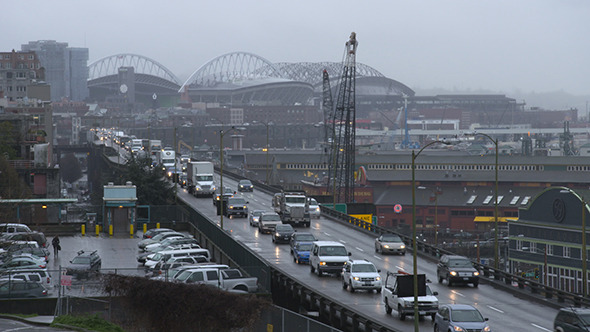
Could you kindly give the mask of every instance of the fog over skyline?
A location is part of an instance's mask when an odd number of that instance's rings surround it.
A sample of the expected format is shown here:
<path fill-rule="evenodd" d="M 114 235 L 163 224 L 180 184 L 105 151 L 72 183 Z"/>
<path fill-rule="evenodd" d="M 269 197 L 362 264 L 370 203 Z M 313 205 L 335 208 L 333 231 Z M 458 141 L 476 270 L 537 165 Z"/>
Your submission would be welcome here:
<path fill-rule="evenodd" d="M 577 96 L 590 96 L 590 46 L 585 35 L 590 29 L 590 1 L 580 0 L 552 1 L 548 0 L 490 1 L 457 0 L 389 1 L 285 1 L 179 1 L 128 0 L 83 1 L 65 0 L 43 1 L 20 0 L 3 3 L 3 35 L 0 41 L 0 51 L 20 50 L 22 44 L 38 40 L 54 40 L 68 43 L 70 47 L 88 47 L 90 55 L 89 64 L 104 57 L 122 53 L 138 54 L 153 59 L 172 71 L 184 82 L 192 73 L 209 61 L 223 54 L 240 51 L 253 53 L 273 62 L 342 62 L 344 45 L 352 31 L 356 32 L 358 41 L 357 62 L 368 65 L 415 90 L 482 91 L 509 95 L 564 92 Z"/>

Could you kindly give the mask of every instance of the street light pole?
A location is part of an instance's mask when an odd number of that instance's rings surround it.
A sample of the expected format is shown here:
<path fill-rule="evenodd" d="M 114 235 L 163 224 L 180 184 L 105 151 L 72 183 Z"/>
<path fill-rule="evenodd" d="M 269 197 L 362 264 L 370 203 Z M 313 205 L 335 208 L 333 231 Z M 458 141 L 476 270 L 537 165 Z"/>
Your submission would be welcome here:
<path fill-rule="evenodd" d="M 233 125 L 230 130 L 226 131 L 222 130 L 219 131 L 220 135 L 220 190 L 220 199 L 218 203 L 219 204 L 221 204 L 220 209 L 220 227 L 223 231 L 224 227 L 223 222 L 224 212 L 223 210 L 224 206 L 223 197 L 224 193 L 223 180 L 223 163 L 224 165 L 223 156 L 223 138 L 225 134 L 236 128 Z"/>
<path fill-rule="evenodd" d="M 437 143 L 446 144 L 450 144 L 447 142 L 437 140 L 429 143 L 420 149 L 417 154 L 413 149 L 412 152 L 411 168 L 412 174 L 412 186 L 411 190 L 412 194 L 412 234 L 413 268 L 413 288 L 414 300 L 413 304 L 414 308 L 414 331 L 419 332 L 419 318 L 418 295 L 418 287 L 417 254 L 416 227 L 416 219 L 415 182 L 415 160 L 422 151 L 429 146 Z"/>

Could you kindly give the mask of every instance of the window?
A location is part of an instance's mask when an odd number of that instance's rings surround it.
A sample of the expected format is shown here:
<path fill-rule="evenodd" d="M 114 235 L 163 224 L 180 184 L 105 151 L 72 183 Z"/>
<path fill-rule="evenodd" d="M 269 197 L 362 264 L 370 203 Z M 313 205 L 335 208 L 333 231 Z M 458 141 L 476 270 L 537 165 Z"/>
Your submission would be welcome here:
<path fill-rule="evenodd" d="M 523 241 L 521 240 L 516 240 L 516 250 L 522 250 L 523 245 Z"/>
<path fill-rule="evenodd" d="M 563 257 L 569 257 L 567 258 L 571 257 L 571 248 L 569 247 L 565 247 L 564 245 L 563 250 Z"/>
<path fill-rule="evenodd" d="M 546 244 L 546 249 L 547 255 L 553 255 L 553 245 Z"/>

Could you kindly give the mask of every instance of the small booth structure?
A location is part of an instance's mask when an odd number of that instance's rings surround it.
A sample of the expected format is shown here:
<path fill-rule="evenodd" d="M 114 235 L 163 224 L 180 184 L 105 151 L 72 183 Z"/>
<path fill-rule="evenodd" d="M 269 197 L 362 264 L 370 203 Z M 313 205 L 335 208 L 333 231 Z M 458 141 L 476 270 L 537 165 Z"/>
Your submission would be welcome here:
<path fill-rule="evenodd" d="M 136 191 L 136 186 L 129 181 L 124 185 L 115 185 L 112 183 L 108 183 L 104 188 L 103 207 L 104 223 L 103 225 L 110 235 L 126 235 L 134 233 L 133 226 L 135 224 L 136 214 L 136 204 L 137 200 Z"/>

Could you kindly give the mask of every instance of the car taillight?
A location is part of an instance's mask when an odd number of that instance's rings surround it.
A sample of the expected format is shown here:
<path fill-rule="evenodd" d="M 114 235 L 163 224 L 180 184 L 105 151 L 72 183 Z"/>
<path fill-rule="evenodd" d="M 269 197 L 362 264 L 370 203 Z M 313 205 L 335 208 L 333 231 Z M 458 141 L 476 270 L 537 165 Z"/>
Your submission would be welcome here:
<path fill-rule="evenodd" d="M 42 264 L 44 265 L 39 265 L 39 267 L 44 269 L 45 267 L 46 269 L 46 265 Z"/>
<path fill-rule="evenodd" d="M 42 295 L 47 295 L 47 290 L 43 290 L 42 293 Z"/>
<path fill-rule="evenodd" d="M 50 283 L 50 279 L 51 278 L 47 277 L 47 283 L 50 284 L 51 282 Z"/>

